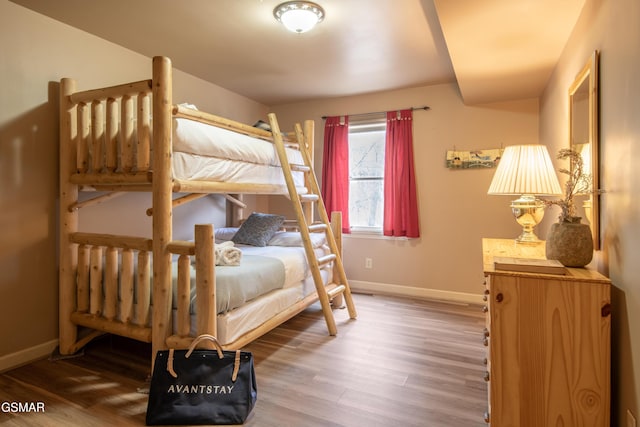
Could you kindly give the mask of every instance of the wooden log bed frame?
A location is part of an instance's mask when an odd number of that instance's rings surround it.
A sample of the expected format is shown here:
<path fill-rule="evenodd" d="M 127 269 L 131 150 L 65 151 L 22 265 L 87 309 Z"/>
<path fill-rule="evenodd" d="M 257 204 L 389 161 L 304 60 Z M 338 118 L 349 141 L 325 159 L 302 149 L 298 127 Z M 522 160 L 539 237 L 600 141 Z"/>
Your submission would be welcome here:
<path fill-rule="evenodd" d="M 246 184 L 176 179 L 172 171 L 172 120 L 178 116 L 270 141 L 283 139 L 274 117 L 270 115 L 273 132 L 172 104 L 172 65 L 167 57 L 154 57 L 151 79 L 104 88 L 76 92 L 75 80 L 61 79 L 60 114 L 60 240 L 59 293 L 59 352 L 72 355 L 94 338 L 107 332 L 152 344 L 152 353 L 170 347 L 188 347 L 195 335 L 217 333 L 216 290 L 214 259 L 214 230 L 211 224 L 194 225 L 194 241 L 174 241 L 172 235 L 172 211 L 174 207 L 207 194 L 283 194 L 282 187 L 262 183 Z M 113 197 L 122 192 L 152 192 L 152 238 L 78 232 L 78 210 Z M 333 215 L 327 233 L 337 255 L 333 261 L 341 270 L 333 274 L 339 279 L 323 291 L 315 292 L 283 310 L 258 327 L 248 331 L 224 348 L 240 348 L 299 313 L 314 302 L 321 300 L 330 335 L 336 334 L 335 322 L 327 304 L 330 299 L 345 297 L 351 318 L 357 317 L 341 262 L 341 227 L 339 215 Z M 313 121 L 306 121 L 303 129 L 297 124 L 297 134 L 312 153 Z M 195 265 L 196 309 L 195 326 L 190 314 L 190 265 Z M 83 189 L 98 190 L 104 194 L 80 203 L 78 196 Z M 177 300 L 173 301 L 172 258 L 177 258 Z M 299 220 L 312 222 L 312 209 L 305 207 Z M 173 193 L 188 193 L 184 197 L 173 200 Z M 318 263 L 310 262 L 310 269 L 318 268 Z"/>

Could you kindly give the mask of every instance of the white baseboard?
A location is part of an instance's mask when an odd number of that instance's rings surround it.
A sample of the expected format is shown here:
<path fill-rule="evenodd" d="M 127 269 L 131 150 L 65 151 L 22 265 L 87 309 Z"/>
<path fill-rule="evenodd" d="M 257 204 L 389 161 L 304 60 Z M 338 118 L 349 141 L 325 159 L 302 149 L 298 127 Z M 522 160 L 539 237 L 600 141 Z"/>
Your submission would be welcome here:
<path fill-rule="evenodd" d="M 0 356 L 0 372 L 3 372 L 48 356 L 53 352 L 58 345 L 58 339 L 47 342 L 13 353 L 2 356 Z"/>
<path fill-rule="evenodd" d="M 377 294 L 381 294 L 419 298 L 439 300 L 459 303 L 478 304 L 483 304 L 482 294 L 474 294 L 458 292 L 407 286 L 373 282 L 349 280 L 350 288 L 354 292 Z"/>

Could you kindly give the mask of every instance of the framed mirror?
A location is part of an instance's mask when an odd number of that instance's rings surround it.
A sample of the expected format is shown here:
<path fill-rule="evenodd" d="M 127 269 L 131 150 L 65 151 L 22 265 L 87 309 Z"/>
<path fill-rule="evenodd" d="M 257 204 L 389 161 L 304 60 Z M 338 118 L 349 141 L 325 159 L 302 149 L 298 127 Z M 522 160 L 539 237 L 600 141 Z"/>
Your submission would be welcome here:
<path fill-rule="evenodd" d="M 584 172 L 590 175 L 591 183 L 589 191 L 579 194 L 575 198 L 578 215 L 590 225 L 595 250 L 599 250 L 599 169 L 598 108 L 598 72 L 599 52 L 595 51 L 578 75 L 569 90 L 569 135 L 570 147 L 582 155 L 584 163 Z"/>

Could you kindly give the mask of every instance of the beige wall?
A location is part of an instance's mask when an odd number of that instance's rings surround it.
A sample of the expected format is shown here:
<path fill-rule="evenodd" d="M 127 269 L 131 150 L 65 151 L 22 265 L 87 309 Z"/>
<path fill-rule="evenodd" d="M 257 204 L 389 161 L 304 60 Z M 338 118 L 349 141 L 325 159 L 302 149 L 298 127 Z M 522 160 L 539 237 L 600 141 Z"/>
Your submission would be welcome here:
<path fill-rule="evenodd" d="M 151 59 L 35 13 L 5 0 L 0 0 L 0 162 L 0 272 L 0 370 L 34 356 L 43 356 L 57 340 L 57 273 L 56 254 L 58 171 L 58 81 L 63 77 L 77 78 L 79 90 L 150 78 Z M 174 69 L 174 103 L 189 101 L 210 112 L 250 123 L 266 115 L 265 106 Z M 81 227 L 85 230 L 99 230 L 140 235 L 150 235 L 150 220 L 143 213 L 151 204 L 147 195 L 125 195 L 98 209 L 90 208 L 81 213 Z M 176 209 L 176 225 L 180 225 L 177 234 L 187 235 L 194 221 L 220 222 L 220 199 L 207 198 L 197 202 L 206 208 L 195 214 L 191 208 Z M 126 212 L 126 218 L 122 221 L 121 212 Z"/>
<path fill-rule="evenodd" d="M 540 138 L 555 148 L 567 146 L 567 92 L 569 85 L 595 49 L 600 51 L 600 119 L 601 187 L 606 191 L 602 196 L 601 218 L 602 250 L 596 254 L 595 263 L 602 272 L 610 276 L 614 284 L 612 324 L 612 404 L 613 426 L 626 425 L 626 412 L 629 408 L 640 420 L 640 243 L 640 138 L 640 12 L 640 3 L 636 0 L 587 0 L 581 17 L 541 100 Z"/>
<path fill-rule="evenodd" d="M 487 192 L 494 170 L 450 170 L 445 167 L 445 154 L 447 150 L 467 150 L 497 148 L 508 145 L 538 143 L 538 103 L 536 99 L 480 106 L 465 106 L 454 83 L 358 96 L 313 101 L 273 107 L 283 126 L 290 127 L 294 122 L 307 118 L 315 119 L 315 150 L 316 170 L 321 171 L 323 127 L 322 116 L 398 109 L 428 105 L 430 111 L 414 111 L 414 152 L 420 214 L 421 238 L 413 240 L 376 238 L 346 237 L 344 244 L 344 259 L 346 271 L 353 288 L 440 298 L 479 301 L 483 283 L 481 249 L 481 237 L 515 238 L 520 232 L 508 206 L 511 196 L 487 196 Z M 365 258 L 372 258 L 374 268 L 365 270 Z"/>

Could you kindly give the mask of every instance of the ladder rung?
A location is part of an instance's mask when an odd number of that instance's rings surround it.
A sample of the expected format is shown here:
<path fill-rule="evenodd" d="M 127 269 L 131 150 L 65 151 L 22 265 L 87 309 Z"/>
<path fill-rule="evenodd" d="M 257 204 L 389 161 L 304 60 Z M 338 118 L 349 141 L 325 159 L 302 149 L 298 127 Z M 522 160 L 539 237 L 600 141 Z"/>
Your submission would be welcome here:
<path fill-rule="evenodd" d="M 299 196 L 301 202 L 316 202 L 319 200 L 319 196 L 315 194 L 303 194 Z"/>
<path fill-rule="evenodd" d="M 344 292 L 346 288 L 344 285 L 337 285 L 337 286 L 327 291 L 327 296 L 328 294 L 329 299 L 331 299 L 340 294 Z"/>
<path fill-rule="evenodd" d="M 290 164 L 292 170 L 295 171 L 303 172 L 307 173 L 311 171 L 311 168 L 308 166 L 300 164 Z"/>
<path fill-rule="evenodd" d="M 316 223 L 318 224 L 313 224 L 308 227 L 309 232 L 315 232 L 324 231 L 327 229 L 327 225 L 323 223 Z"/>
<path fill-rule="evenodd" d="M 321 265 L 321 266 L 329 263 L 335 260 L 336 259 L 336 255 L 332 253 L 321 257 L 317 259 L 319 265 Z"/>

